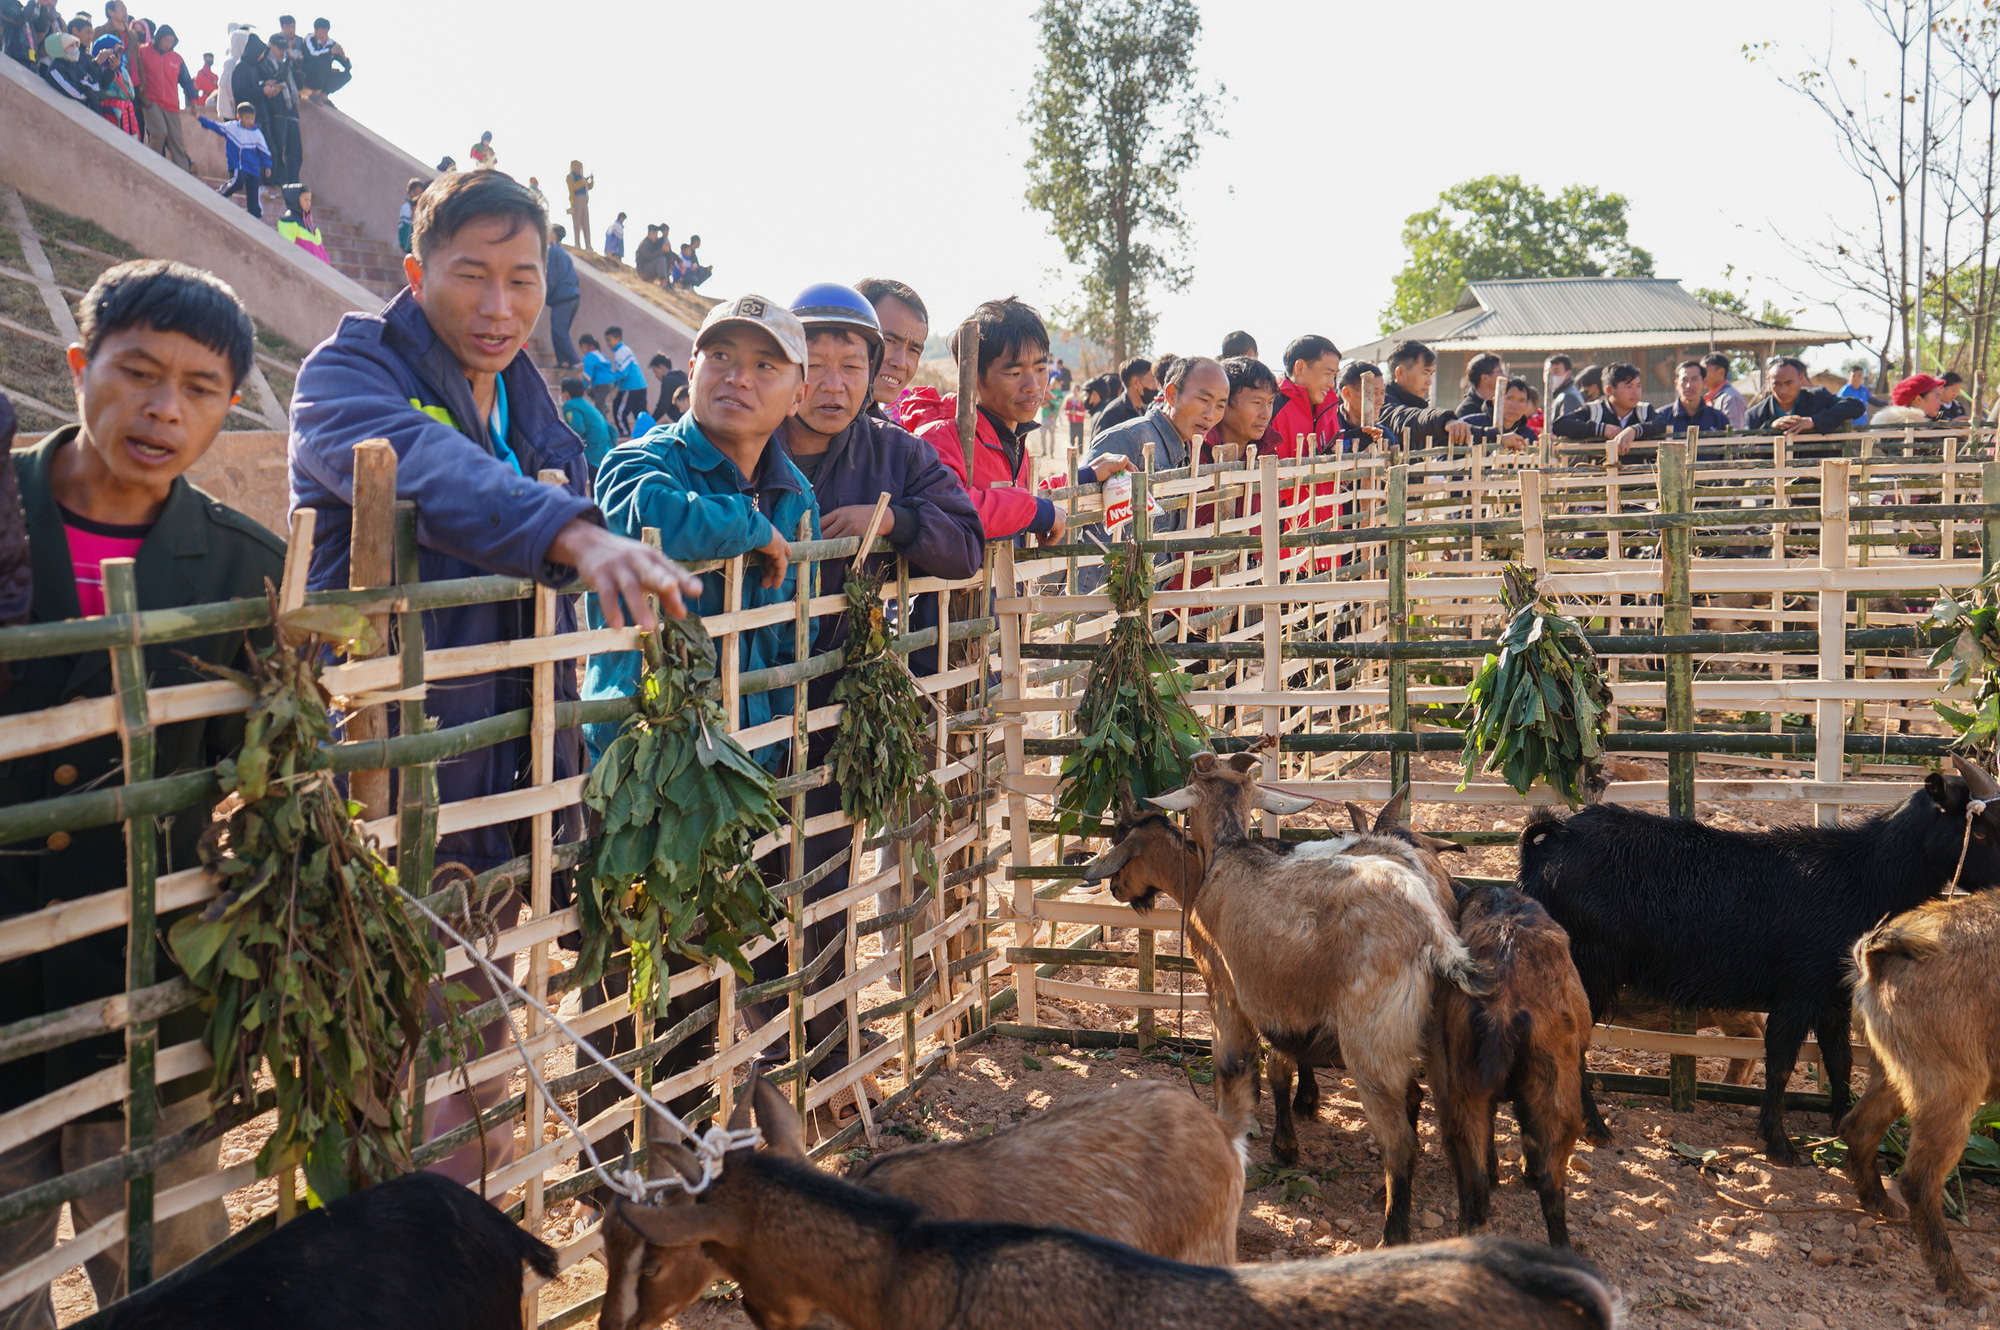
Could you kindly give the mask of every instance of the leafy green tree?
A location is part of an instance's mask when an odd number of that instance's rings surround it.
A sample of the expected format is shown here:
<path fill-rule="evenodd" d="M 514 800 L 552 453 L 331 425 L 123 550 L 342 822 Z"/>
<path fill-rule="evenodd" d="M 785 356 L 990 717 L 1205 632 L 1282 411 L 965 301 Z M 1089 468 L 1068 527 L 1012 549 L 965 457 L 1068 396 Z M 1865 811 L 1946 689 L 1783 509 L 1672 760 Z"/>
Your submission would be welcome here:
<path fill-rule="evenodd" d="M 1588 186 L 1570 185 L 1552 198 L 1513 174 L 1466 180 L 1443 191 L 1436 206 L 1407 218 L 1402 237 L 1409 259 L 1395 278 L 1393 299 L 1380 315 L 1384 333 L 1451 311 L 1466 281 L 1523 277 L 1652 276 L 1653 256 L 1627 239 L 1627 198 Z"/>
<path fill-rule="evenodd" d="M 1204 134 L 1216 133 L 1216 102 L 1223 92 L 1198 89 L 1194 53 L 1202 25 L 1196 0 L 1043 0 L 1038 16 L 1042 60 L 1022 119 L 1033 131 L 1026 202 L 1046 214 L 1069 263 L 1082 265 L 1079 300 L 1058 312 L 1063 321 L 1123 359 L 1148 342 L 1155 317 L 1146 301 L 1147 291 L 1184 289 L 1193 271 L 1172 261 L 1185 244 L 1190 226 L 1178 200 L 1180 181 L 1198 159 Z"/>

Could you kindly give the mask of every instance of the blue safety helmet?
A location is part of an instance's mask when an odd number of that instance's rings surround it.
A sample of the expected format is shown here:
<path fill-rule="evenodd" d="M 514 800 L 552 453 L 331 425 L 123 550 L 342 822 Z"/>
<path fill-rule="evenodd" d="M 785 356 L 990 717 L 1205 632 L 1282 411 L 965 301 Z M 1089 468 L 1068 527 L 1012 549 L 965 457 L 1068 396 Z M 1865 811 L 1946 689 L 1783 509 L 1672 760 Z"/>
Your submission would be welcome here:
<path fill-rule="evenodd" d="M 837 283 L 817 283 L 803 290 L 790 305 L 791 311 L 804 325 L 809 336 L 815 328 L 848 328 L 860 333 L 868 342 L 873 356 L 879 356 L 883 347 L 879 321 L 871 304 L 856 289 Z"/>

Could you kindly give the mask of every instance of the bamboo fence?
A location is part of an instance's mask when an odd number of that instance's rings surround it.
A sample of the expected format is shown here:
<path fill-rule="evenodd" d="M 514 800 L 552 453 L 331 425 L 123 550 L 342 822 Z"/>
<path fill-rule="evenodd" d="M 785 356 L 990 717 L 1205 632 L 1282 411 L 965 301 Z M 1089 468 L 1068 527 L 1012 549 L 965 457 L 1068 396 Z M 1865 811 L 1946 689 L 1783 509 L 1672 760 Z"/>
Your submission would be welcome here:
<path fill-rule="evenodd" d="M 711 1086 L 693 1121 L 728 1112 L 733 1073 L 790 1035 L 793 1057 L 769 1073 L 809 1113 L 870 1074 L 896 1068 L 902 1083 L 886 1101 L 820 1140 L 817 1155 L 876 1138 L 878 1116 L 904 1102 L 958 1048 L 991 1035 L 983 995 L 997 952 L 988 945 L 989 821 L 994 809 L 981 699 L 992 619 L 951 617 L 955 592 L 984 596 L 987 574 L 959 584 L 912 576 L 904 564 L 886 589 L 898 602 L 940 591 L 941 626 L 897 638 L 899 653 L 946 639 L 966 660 L 923 682 L 935 702 L 934 775 L 955 797 L 948 814 L 869 838 L 859 826 L 839 859 L 853 867 L 848 889 L 806 906 L 805 837 L 852 825 L 839 811 L 806 819 L 805 793 L 829 781 L 824 768 L 791 772 L 778 785 L 791 810 L 790 826 L 754 846 L 757 856 L 788 849 L 788 880 L 773 885 L 787 912 L 775 937 L 746 947 L 749 958 L 783 948 L 786 977 L 747 987 L 721 962 L 675 974 L 664 985 L 677 997 L 714 983 L 720 1000 L 618 1061 L 636 1076 L 684 1039 L 712 1035 L 715 1051 L 695 1068 L 651 1084 L 662 1099 Z M 394 452 L 364 444 L 358 450 L 353 590 L 303 593 L 314 514 L 296 513 L 279 605 L 337 602 L 395 623 L 397 645 L 378 658 L 331 664 L 324 683 L 351 708 L 346 738 L 330 754 L 383 848 L 407 847 L 398 867 L 403 882 L 428 882 L 438 835 L 528 819 L 532 853 L 480 876 L 480 888 L 523 887 L 529 908 L 504 924 L 491 953 L 582 1036 L 606 1029 L 630 1012 L 624 996 L 586 1006 L 554 942 L 579 926 L 575 907 L 552 909 L 552 876 L 582 860 L 586 846 L 552 842 L 553 815 L 578 802 L 584 778 L 552 779 L 557 730 L 630 714 L 630 701 L 556 703 L 555 674 L 594 652 L 633 649 L 635 629 L 553 633 L 558 592 L 506 576 L 418 583 L 413 504 L 395 501 Z M 157 1048 L 157 1021 L 199 997 L 183 978 L 155 982 L 158 921 L 215 897 L 216 883 L 199 868 L 160 873 L 150 835 L 129 835 L 129 881 L 0 921 L 0 962 L 122 929 L 131 955 L 125 993 L 0 1028 L 0 1065 L 85 1038 L 123 1033 L 125 1061 L 0 1115 L 0 1150 L 122 1101 L 128 1108 L 128 1148 L 112 1159 L 0 1197 L 0 1225 L 116 1184 L 126 1187 L 127 1208 L 0 1275 L 0 1306 L 12 1304 L 99 1252 L 124 1244 L 133 1290 L 150 1283 L 154 1224 L 257 1182 L 254 1159 L 155 1195 L 153 1172 L 203 1143 L 201 1126 L 157 1135 L 154 1086 L 211 1066 L 199 1041 Z M 73 831 L 122 823 L 138 829 L 219 792 L 214 770 L 156 774 L 149 740 L 154 726 L 248 709 L 252 695 L 230 682 L 146 688 L 141 647 L 269 625 L 264 600 L 136 613 L 132 561 L 108 561 L 106 617 L 0 630 L 0 661 L 109 650 L 116 671 L 116 695 L 0 719 L 0 762 L 115 733 L 126 741 L 123 784 L 0 810 L 0 845 L 60 846 Z M 838 724 L 839 706 L 806 710 L 748 729 L 733 724 L 740 696 L 804 684 L 838 666 L 839 652 L 811 655 L 813 617 L 844 611 L 844 596 L 818 595 L 811 565 L 856 555 L 852 538 L 794 543 L 800 588 L 793 602 L 742 610 L 745 559 L 722 563 L 727 606 L 704 623 L 719 645 L 720 681 L 736 738 L 751 749 L 785 739 L 803 754 L 809 734 Z M 511 1097 L 482 1116 L 485 1131 L 521 1135 L 515 1162 L 490 1174 L 485 1194 L 538 1232 L 548 1207 L 595 1184 L 508 1043 L 469 1065 L 473 1087 L 507 1081 Z M 471 674 L 525 667 L 532 671 L 532 706 L 450 729 L 426 728 L 424 687 Z M 534 601 L 536 636 L 519 641 L 427 651 L 420 622 L 427 608 L 526 599 Z M 522 735 L 530 739 L 532 781 L 514 791 L 438 805 L 434 768 L 439 761 Z M 475 1026 L 509 1009 L 556 1095 L 566 1098 L 609 1078 L 517 1000 L 497 999 L 472 1013 Z M 738 634 L 786 621 L 796 626 L 797 663 L 753 672 L 739 669 Z M 267 1231 L 297 1210 L 293 1170 L 280 1172 L 278 1207 L 188 1268 L 190 1272 Z M 599 1299 L 544 1309 L 532 1272 L 524 1324 L 560 1327 L 590 1319 Z M 636 1122 L 630 1096 L 580 1125 L 593 1144 Z M 803 955 L 806 926 L 845 910 L 851 925 L 819 956 Z M 804 1048 L 804 1021 L 845 1000 L 850 1019 L 817 1047 Z M 471 1122 L 416 1149 L 418 1165 L 437 1161 L 477 1137 Z M 738 1008 L 781 998 L 785 1010 L 756 1029 L 737 1030 Z M 423 1089 L 428 1102 L 465 1088 L 455 1071 L 435 1067 Z M 565 1270 L 601 1246 L 595 1227 L 558 1249 Z M 820 1081 L 800 1075 L 844 1043 L 850 1065 Z M 808 995 L 838 947 L 847 978 Z M 887 981 L 899 996 L 860 1010 L 862 990 Z M 927 879 L 910 852 L 921 839 L 939 866 Z M 452 948 L 447 972 L 471 970 L 472 958 Z M 400 735 L 377 718 L 399 707 Z M 400 773 L 392 808 L 388 771 Z"/>
<path fill-rule="evenodd" d="M 1140 541 L 1160 557 L 1155 633 L 1170 656 L 1208 669 L 1192 696 L 1224 749 L 1276 735 L 1265 779 L 1320 798 L 1382 800 L 1409 776 L 1411 752 L 1458 749 L 1451 713 L 1495 629 L 1501 565 L 1523 559 L 1587 625 L 1614 678 L 1617 753 L 1669 754 L 1668 780 L 1613 784 L 1608 797 L 1694 811 L 1697 800 L 1812 803 L 1819 818 L 1904 798 L 1917 762 L 1942 755 L 1943 735 L 1905 732 L 1936 693 L 1913 614 L 1898 599 L 1976 583 L 1990 567 L 2000 509 L 2000 469 L 1959 434 L 1674 442 L 1610 468 L 1455 447 L 1285 461 L 1253 457 L 1137 476 L 1138 512 L 1149 494 L 1196 529 Z M 1093 643 L 1111 623 L 1109 598 L 1078 590 L 1101 549 L 1088 541 L 1027 551 L 995 543 L 980 578 L 949 584 L 899 568 L 887 597 L 940 593 L 940 627 L 899 637 L 899 652 L 942 641 L 933 769 L 952 797 L 948 816 L 873 836 L 851 828 L 849 888 L 807 907 L 806 837 L 849 825 L 842 813 L 806 817 L 805 794 L 829 780 L 823 768 L 785 776 L 792 825 L 755 848 L 790 851 L 780 935 L 748 953 L 784 948 L 786 977 L 746 988 L 721 964 L 672 975 L 675 997 L 714 983 L 718 1001 L 618 1059 L 662 1097 L 706 1091 L 694 1120 L 729 1111 L 732 1074 L 789 1035 L 792 1057 L 772 1074 L 808 1112 L 872 1073 L 895 1071 L 895 1092 L 816 1144 L 821 1156 L 862 1141 L 959 1051 L 998 1032 L 1088 1045 L 1149 1043 L 1157 1011 L 1204 998 L 1155 990 L 1156 974 L 1192 969 L 1156 944 L 1181 924 L 1175 909 L 1142 917 L 1083 886 L 1047 814 Z M 394 453 L 358 448 L 352 588 L 305 594 L 313 514 L 296 514 L 279 604 L 347 603 L 391 626 L 384 655 L 331 664 L 325 682 L 351 712 L 332 757 L 405 882 L 428 882 L 438 835 L 528 819 L 532 852 L 481 876 L 481 887 L 522 887 L 528 905 L 492 946 L 522 984 L 587 1036 L 628 1014 L 623 997 L 586 1006 L 556 941 L 577 927 L 576 910 L 552 908 L 552 877 L 582 860 L 586 846 L 552 842 L 555 815 L 578 802 L 584 778 L 552 779 L 556 731 L 630 714 L 630 701 L 556 702 L 555 676 L 594 652 L 632 649 L 633 629 L 552 633 L 558 592 L 515 578 L 418 581 L 415 506 L 395 500 Z M 19 1300 L 96 1253 L 124 1244 L 134 1289 L 150 1283 L 154 1224 L 257 1182 L 252 1161 L 158 1192 L 154 1172 L 201 1144 L 203 1127 L 159 1131 L 153 1087 L 208 1065 L 199 1042 L 158 1048 L 157 1021 L 197 1000 L 184 979 L 157 980 L 158 922 L 217 894 L 201 869 L 162 872 L 140 828 L 218 793 L 214 771 L 155 772 L 152 727 L 247 709 L 251 696 L 230 682 L 147 688 L 141 647 L 269 625 L 263 600 L 137 613 L 131 563 L 111 561 L 105 617 L 0 630 L 0 661 L 110 652 L 115 695 L 0 719 L 0 762 L 115 733 L 124 741 L 123 783 L 0 810 L 0 846 L 27 847 L 89 827 L 127 826 L 129 880 L 0 921 L 0 962 L 124 929 L 130 958 L 126 992 L 0 1028 L 0 1065 L 85 1038 L 122 1033 L 124 1062 L 0 1115 L 0 1150 L 119 1102 L 127 1105 L 128 1147 L 113 1158 L 0 1198 L 0 1225 L 121 1184 L 127 1208 L 0 1275 L 0 1306 Z M 726 712 L 746 693 L 801 686 L 838 667 L 838 654 L 810 655 L 811 621 L 845 606 L 802 573 L 793 602 L 743 610 L 744 559 L 721 564 L 728 604 L 705 624 L 718 641 Z M 531 1228 L 593 1181 L 509 1046 L 472 1064 L 473 1085 L 505 1081 L 512 1097 L 484 1114 L 483 1127 L 522 1137 L 518 1158 L 488 1178 L 486 1194 Z M 531 706 L 450 729 L 426 728 L 423 689 L 444 680 L 515 667 L 532 670 Z M 519 641 L 427 651 L 420 623 L 430 608 L 532 599 L 537 635 Z M 525 735 L 533 780 L 517 790 L 439 805 L 436 763 Z M 609 1079 L 521 1004 L 501 998 L 474 1013 L 475 1024 L 508 1009 L 562 1098 Z M 1692 1091 L 1692 1056 L 1755 1053 L 1740 1041 L 1599 1030 L 1603 1043 L 1675 1055 L 1677 1103 Z M 795 625 L 796 664 L 739 670 L 737 634 L 781 622 Z M 805 927 L 844 910 L 846 980 L 807 994 L 831 954 L 805 955 Z M 1089 1002 L 1132 1013 L 1133 1030 L 1071 1030 L 1040 1023 L 1050 1001 Z M 838 723 L 838 706 L 732 731 L 746 747 L 807 738 Z M 1521 807 L 1504 785 L 1417 782 L 1416 802 Z M 276 1204 L 188 1270 L 235 1251 L 296 1211 L 295 1179 L 285 1169 Z M 532 1275 L 523 1324 L 563 1328 L 594 1316 L 598 1299 L 547 1308 Z M 690 1072 L 652 1074 L 681 1040 L 713 1036 L 715 1051 Z M 1054 491 L 1079 531 L 1102 506 L 1098 486 Z M 581 1125 L 594 1143 L 635 1122 L 629 1097 Z M 1136 989 L 1060 980 L 1063 967 L 1137 971 Z M 804 1021 L 845 1001 L 846 1029 L 807 1049 Z M 850 539 L 793 544 L 801 567 L 856 555 Z M 417 1163 L 435 1162 L 475 1138 L 473 1123 L 418 1148 Z M 1742 779 L 1695 779 L 1695 755 L 1748 767 Z M 740 1008 L 782 997 L 784 1013 L 739 1032 Z M 565 1270 L 600 1246 L 595 1228 L 559 1245 Z M 802 1075 L 843 1042 L 853 1060 L 824 1081 Z M 1387 781 L 1351 774 L 1375 752 L 1390 755 Z M 1137 927 L 1135 951 L 1104 948 L 1108 927 Z M 428 1100 L 462 1087 L 441 1069 L 422 1087 Z M 920 838 L 940 866 L 930 879 L 914 867 Z M 862 990 L 886 984 L 895 998 L 862 1010 Z M 1717 618 L 1754 628 L 1697 631 Z"/>
<path fill-rule="evenodd" d="M 1666 780 L 1614 780 L 1604 798 L 1696 816 L 1698 804 L 1806 803 L 1822 825 L 1855 808 L 1899 804 L 1951 741 L 1927 705 L 1941 694 L 1926 660 L 1939 636 L 1918 626 L 1939 588 L 1971 588 L 1993 569 L 2000 470 L 1963 429 L 1954 433 L 1667 440 L 1613 462 L 1599 446 L 1565 468 L 1552 445 L 1525 457 L 1476 446 L 1312 457 L 1311 439 L 1298 439 L 1297 461 L 1224 454 L 1216 463 L 1136 476 L 1132 538 L 1156 555 L 1155 638 L 1170 659 L 1205 668 L 1188 694 L 1224 751 L 1275 737 L 1262 762 L 1265 783 L 1325 800 L 1382 801 L 1411 779 L 1411 753 L 1460 750 L 1455 711 L 1500 625 L 1499 574 L 1509 560 L 1537 568 L 1542 589 L 1584 624 L 1613 688 L 1611 754 L 1667 758 Z M 1158 1011 L 1205 1012 L 1207 1002 L 1163 944 L 1183 923 L 1177 906 L 1139 915 L 1083 881 L 1073 851 L 1104 841 L 1058 834 L 1059 759 L 1074 748 L 1081 679 L 1113 614 L 1110 598 L 1080 590 L 1079 575 L 1101 559 L 1090 542 L 999 554 L 1000 709 L 1013 892 L 1000 905 L 1020 1013 L 1001 1033 L 1090 1045 L 1148 1045 Z M 1672 1033 L 1599 1028 L 1598 1047 L 1671 1055 L 1669 1080 L 1603 1074 L 1607 1087 L 1754 1101 L 1755 1090 L 1695 1084 L 1694 1057 L 1760 1057 L 1762 1041 L 1695 1036 L 1691 1012 L 1676 1012 Z M 1512 810 L 1559 801 L 1539 785 L 1524 799 L 1492 776 L 1470 782 L 1415 780 L 1412 803 Z M 1132 1014 L 1122 1033 L 1042 1022 L 1075 1002 Z M 1101 511 L 1100 486 L 1061 490 L 1076 530 Z M 1147 492 L 1188 528 L 1149 538 Z M 1131 987 L 1054 977 L 1066 967 L 1136 976 Z M 1428 831 L 1471 844 L 1511 842 L 1515 833 Z M 1105 929 L 1136 928 L 1134 949 L 1106 951 Z M 1373 753 L 1387 753 L 1388 779 L 1351 774 Z M 1696 762 L 1746 768 L 1741 778 L 1697 777 Z M 1304 838 L 1329 832 L 1280 828 L 1264 814 L 1261 834 Z M 1160 969 L 1184 972 L 1170 992 L 1155 985 Z"/>

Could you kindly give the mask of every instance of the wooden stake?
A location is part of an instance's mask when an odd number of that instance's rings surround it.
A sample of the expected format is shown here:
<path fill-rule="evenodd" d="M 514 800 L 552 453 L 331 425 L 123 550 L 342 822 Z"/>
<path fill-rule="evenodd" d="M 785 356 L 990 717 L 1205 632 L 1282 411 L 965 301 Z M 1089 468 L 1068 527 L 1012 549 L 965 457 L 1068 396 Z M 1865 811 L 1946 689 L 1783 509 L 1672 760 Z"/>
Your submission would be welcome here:
<path fill-rule="evenodd" d="M 303 606 L 316 525 L 317 511 L 309 506 L 294 510 L 279 592 L 279 613 L 285 613 Z"/>
<path fill-rule="evenodd" d="M 1262 566 L 1262 585 L 1272 592 L 1272 600 L 1262 603 L 1262 637 L 1264 648 L 1264 689 L 1277 692 L 1282 686 L 1282 633 L 1283 603 L 1276 595 L 1280 577 L 1280 555 L 1279 536 L 1281 507 L 1278 484 L 1279 459 L 1273 456 L 1260 459 Z M 1280 732 L 1281 711 L 1277 706 L 1262 707 L 1262 733 L 1274 737 Z M 1278 755 L 1274 744 L 1263 756 L 1263 779 L 1278 780 Z M 1275 839 L 1279 831 L 1276 816 L 1268 811 L 1261 814 L 1263 835 Z"/>
<path fill-rule="evenodd" d="M 860 544 L 852 562 L 853 572 L 862 571 L 870 549 L 881 532 L 882 524 L 892 497 L 890 492 L 884 491 L 879 493 L 878 499 L 861 539 Z M 809 538 L 809 530 L 802 528 L 800 540 Z M 941 646 L 940 660 L 944 659 Z M 805 656 L 801 654 L 798 659 L 804 660 Z"/>
<path fill-rule="evenodd" d="M 353 502 L 349 560 L 349 588 L 370 589 L 394 584 L 397 455 L 388 439 L 372 439 L 356 444 L 353 450 Z M 350 796 L 363 806 L 363 817 L 370 820 L 386 816 L 389 810 L 389 778 L 387 770 L 366 770 L 350 774 Z M 388 737 L 388 717 L 385 703 L 361 708 L 346 719 L 346 738 L 358 741 L 380 740 Z M 390 615 L 383 613 L 370 615 L 380 656 L 388 650 Z"/>
<path fill-rule="evenodd" d="M 1387 547 L 1388 613 L 1388 641 L 1406 642 L 1409 616 L 1406 580 L 1408 541 L 1400 537 L 1390 539 Z M 1410 729 L 1408 702 L 1409 661 L 1392 659 L 1388 668 L 1389 700 L 1388 729 L 1393 732 L 1406 732 Z M 1389 471 L 1387 501 L 1387 523 L 1392 527 L 1404 526 L 1407 510 L 1408 465 L 1393 465 Z M 1410 781 L 1410 752 L 1398 749 L 1390 754 L 1390 787 L 1399 790 Z"/>
<path fill-rule="evenodd" d="M 1844 640 L 1847 592 L 1833 588 L 1830 572 L 1847 567 L 1850 462 L 1846 459 L 1824 459 L 1820 465 L 1820 525 L 1819 566 L 1822 571 L 1817 613 L 1820 638 L 1818 677 L 1823 681 L 1845 679 Z M 1815 780 L 1826 784 L 1840 781 L 1843 762 L 1841 737 L 1844 731 L 1842 703 L 1834 698 L 1815 701 Z M 1815 822 L 1821 826 L 1839 825 L 1840 805 L 1832 802 L 1815 804 Z"/>

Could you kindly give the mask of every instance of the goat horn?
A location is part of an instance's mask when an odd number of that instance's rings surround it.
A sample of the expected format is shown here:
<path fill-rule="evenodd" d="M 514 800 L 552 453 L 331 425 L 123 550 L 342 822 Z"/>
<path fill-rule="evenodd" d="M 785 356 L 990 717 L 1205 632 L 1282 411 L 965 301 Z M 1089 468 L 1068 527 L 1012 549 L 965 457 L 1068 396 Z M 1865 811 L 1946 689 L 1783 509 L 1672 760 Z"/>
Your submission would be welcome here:
<path fill-rule="evenodd" d="M 1373 829 L 1378 832 L 1403 825 L 1406 800 L 1409 792 L 1409 786 L 1407 782 L 1397 790 L 1376 816 Z"/>
<path fill-rule="evenodd" d="M 1311 807 L 1318 801 L 1311 797 L 1294 795 L 1267 787 L 1260 787 L 1261 793 L 1257 807 L 1277 815 L 1287 815 L 1297 813 Z"/>
<path fill-rule="evenodd" d="M 1994 779 L 1984 768 L 1955 754 L 1952 759 L 1956 769 L 1965 781 L 1971 798 L 1989 802 L 2000 796 L 2000 786 L 1996 786 Z"/>
<path fill-rule="evenodd" d="M 1147 801 L 1155 806 L 1169 811 L 1184 812 L 1191 810 L 1199 804 L 1201 798 L 1191 788 L 1185 787 L 1161 796 L 1149 797 Z"/>
<path fill-rule="evenodd" d="M 1349 815 L 1352 826 L 1355 831 L 1361 833 L 1368 833 L 1371 829 L 1368 817 L 1364 809 L 1352 801 L 1347 801 L 1343 804 Z"/>
<path fill-rule="evenodd" d="M 1122 870 L 1135 852 L 1137 841 L 1135 837 L 1130 836 L 1126 839 L 1085 865 L 1083 876 L 1086 881 L 1100 881 Z"/>

